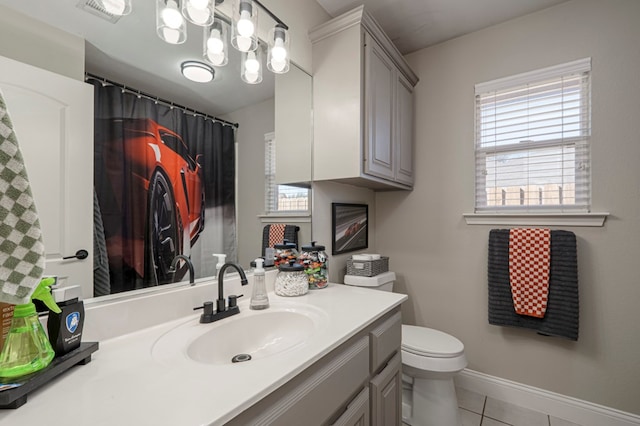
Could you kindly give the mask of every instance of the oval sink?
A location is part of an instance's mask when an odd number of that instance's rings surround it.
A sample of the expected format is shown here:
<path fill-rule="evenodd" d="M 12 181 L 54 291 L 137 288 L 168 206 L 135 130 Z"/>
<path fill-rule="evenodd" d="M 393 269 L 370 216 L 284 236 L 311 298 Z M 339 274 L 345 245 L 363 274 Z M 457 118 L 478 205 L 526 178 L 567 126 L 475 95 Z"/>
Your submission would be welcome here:
<path fill-rule="evenodd" d="M 285 303 L 274 303 L 268 310 L 252 311 L 248 307 L 241 308 L 240 314 L 209 324 L 200 324 L 197 317 L 193 317 L 188 321 L 172 329 L 157 340 L 152 349 L 152 355 L 157 359 L 172 364 L 181 359 L 212 365 L 226 365 L 239 361 L 248 361 L 246 355 L 250 356 L 251 363 L 304 345 L 322 327 L 324 312 L 309 306 L 295 306 Z"/>
<path fill-rule="evenodd" d="M 266 311 L 262 314 L 235 318 L 221 326 L 208 331 L 193 341 L 187 348 L 187 355 L 193 360 L 204 363 L 217 364 L 226 364 L 231 362 L 234 356 L 242 354 L 249 354 L 252 360 L 264 358 L 289 349 L 305 341 L 315 331 L 315 324 L 310 317 L 298 312 L 286 311 Z"/>

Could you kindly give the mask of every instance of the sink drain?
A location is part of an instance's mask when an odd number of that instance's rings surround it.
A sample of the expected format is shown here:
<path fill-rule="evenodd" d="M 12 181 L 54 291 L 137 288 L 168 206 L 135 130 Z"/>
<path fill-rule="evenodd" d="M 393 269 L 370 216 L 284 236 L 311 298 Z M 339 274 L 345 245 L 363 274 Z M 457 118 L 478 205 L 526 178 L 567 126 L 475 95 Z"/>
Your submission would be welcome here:
<path fill-rule="evenodd" d="M 247 354 L 239 354 L 232 357 L 232 363 L 236 363 L 249 361 L 252 359 L 251 355 Z"/>

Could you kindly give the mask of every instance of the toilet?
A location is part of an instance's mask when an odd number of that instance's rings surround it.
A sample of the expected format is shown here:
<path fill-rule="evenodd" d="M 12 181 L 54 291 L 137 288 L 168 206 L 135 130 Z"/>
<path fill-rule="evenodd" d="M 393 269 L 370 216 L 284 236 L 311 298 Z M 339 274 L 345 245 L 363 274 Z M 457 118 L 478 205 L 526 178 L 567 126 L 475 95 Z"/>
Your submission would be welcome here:
<path fill-rule="evenodd" d="M 402 324 L 402 343 L 401 348 L 403 379 L 402 414 L 403 422 L 412 426 L 460 426 L 461 424 L 453 379 L 458 372 L 465 368 L 467 364 L 463 343 L 449 334 L 429 328 Z M 345 275 L 344 284 L 392 292 L 395 277 L 395 272 L 386 272 L 372 277 Z"/>

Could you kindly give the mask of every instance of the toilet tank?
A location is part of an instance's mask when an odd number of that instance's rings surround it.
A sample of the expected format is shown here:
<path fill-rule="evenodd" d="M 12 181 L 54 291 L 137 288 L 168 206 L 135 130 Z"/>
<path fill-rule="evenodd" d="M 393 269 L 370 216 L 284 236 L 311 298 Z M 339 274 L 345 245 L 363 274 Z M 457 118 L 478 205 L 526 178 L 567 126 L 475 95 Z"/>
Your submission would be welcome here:
<path fill-rule="evenodd" d="M 344 282 L 347 285 L 362 287 L 391 292 L 393 290 L 393 286 L 396 276 L 394 272 L 388 271 L 372 277 L 367 277 L 351 275 L 345 275 Z"/>

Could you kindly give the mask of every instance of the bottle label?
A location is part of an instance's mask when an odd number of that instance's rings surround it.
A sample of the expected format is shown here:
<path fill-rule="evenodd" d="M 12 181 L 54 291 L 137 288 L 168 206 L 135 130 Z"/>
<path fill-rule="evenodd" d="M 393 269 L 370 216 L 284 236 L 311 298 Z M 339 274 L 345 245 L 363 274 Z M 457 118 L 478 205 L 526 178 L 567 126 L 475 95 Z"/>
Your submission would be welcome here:
<path fill-rule="evenodd" d="M 71 333 L 75 332 L 79 324 L 80 320 L 80 313 L 76 311 L 71 313 L 66 316 L 65 322 L 67 330 Z"/>

